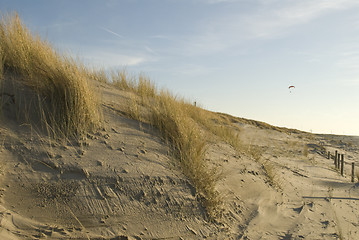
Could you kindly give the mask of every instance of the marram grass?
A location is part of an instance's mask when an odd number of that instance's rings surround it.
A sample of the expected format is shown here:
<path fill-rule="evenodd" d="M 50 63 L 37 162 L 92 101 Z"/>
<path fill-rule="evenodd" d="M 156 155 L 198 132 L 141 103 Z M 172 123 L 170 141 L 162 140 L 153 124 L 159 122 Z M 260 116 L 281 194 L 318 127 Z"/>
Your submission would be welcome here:
<path fill-rule="evenodd" d="M 0 47 L 0 115 L 2 114 L 3 100 L 2 102 L 3 96 L 2 96 L 3 80 L 3 69 L 4 65 L 3 63 L 4 61 L 3 56 L 3 52 L 1 46 Z"/>
<path fill-rule="evenodd" d="M 11 74 L 10 81 L 18 81 L 30 88 L 39 98 L 39 107 L 37 110 L 42 117 L 43 125 L 50 129 L 53 134 L 61 134 L 66 136 L 78 134 L 93 129 L 99 124 L 101 116 L 99 109 L 99 103 L 93 91 L 87 81 L 88 74 L 86 69 L 75 62 L 72 58 L 62 55 L 55 51 L 47 41 L 41 40 L 39 36 L 31 33 L 21 21 L 17 13 L 11 15 L 3 16 L 0 25 L 0 47 L 2 51 L 3 61 L 0 68 L 5 76 Z"/>
<path fill-rule="evenodd" d="M 204 158 L 205 154 L 206 142 L 204 138 L 201 134 L 197 125 L 188 115 L 184 103 L 178 101 L 167 93 L 163 93 L 158 96 L 156 103 L 152 109 L 150 123 L 160 130 L 165 139 L 171 143 L 176 157 L 180 162 L 180 164 L 184 173 L 190 180 L 195 187 L 200 198 L 206 208 L 207 212 L 211 218 L 215 218 L 219 212 L 218 206 L 221 201 L 215 188 L 218 176 L 213 169 L 209 169 Z"/>
<path fill-rule="evenodd" d="M 200 130 L 199 123 L 193 116 L 191 105 L 183 99 L 172 95 L 169 91 L 163 90 L 159 91 L 153 83 L 143 74 L 136 78 L 125 71 L 119 71 L 117 72 L 112 72 L 111 77 L 108 81 L 119 89 L 132 92 L 136 95 L 131 98 L 129 109 L 125 109 L 128 116 L 136 120 L 148 123 L 158 129 L 162 135 L 163 139 L 171 145 L 172 151 L 180 166 L 183 172 L 188 178 L 196 190 L 196 195 L 205 208 L 209 218 L 213 220 L 220 216 L 221 210 L 221 199 L 215 188 L 219 175 L 215 169 L 210 169 L 205 160 L 206 141 L 204 135 Z"/>

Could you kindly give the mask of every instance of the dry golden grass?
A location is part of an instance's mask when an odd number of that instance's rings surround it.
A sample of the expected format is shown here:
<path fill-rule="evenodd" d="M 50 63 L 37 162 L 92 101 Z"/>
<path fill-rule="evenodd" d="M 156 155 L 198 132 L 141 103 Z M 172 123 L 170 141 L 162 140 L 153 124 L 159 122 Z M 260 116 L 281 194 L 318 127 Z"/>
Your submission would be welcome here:
<path fill-rule="evenodd" d="M 308 146 L 307 144 L 304 144 L 303 149 L 303 156 L 308 157 L 309 153 Z"/>
<path fill-rule="evenodd" d="M 39 106 L 37 110 L 42 117 L 43 125 L 46 126 L 49 132 L 56 135 L 60 134 L 66 136 L 78 134 L 94 128 L 99 124 L 101 117 L 99 110 L 99 104 L 93 91 L 87 81 L 87 70 L 78 64 L 71 58 L 56 52 L 47 41 L 42 41 L 38 35 L 32 35 L 26 27 L 21 21 L 16 12 L 14 14 L 2 17 L 0 25 L 0 44 L 4 61 L 1 67 L 5 75 L 11 76 L 11 81 L 16 81 L 30 88 L 37 95 Z"/>
<path fill-rule="evenodd" d="M 129 74 L 126 70 L 121 70 L 123 71 L 112 71 L 111 74 L 111 80 L 112 84 L 118 88 L 123 90 L 127 90 L 135 92 L 136 86 L 136 82 L 135 77 Z"/>
<path fill-rule="evenodd" d="M 90 68 L 89 67 L 87 71 L 86 71 L 88 79 L 92 79 L 99 82 L 106 83 L 108 79 L 108 77 L 104 69 L 97 69 L 94 67 Z"/>
<path fill-rule="evenodd" d="M 282 189 L 279 177 L 278 178 L 277 172 L 273 163 L 272 163 L 268 160 L 264 160 L 266 161 L 263 161 L 262 165 L 267 177 L 268 181 L 269 184 L 274 187 L 278 189 L 282 190 Z"/>
<path fill-rule="evenodd" d="M 173 96 L 163 91 L 157 98 L 156 104 L 152 110 L 152 114 L 150 120 L 151 124 L 160 130 L 166 140 L 170 142 L 173 147 L 176 156 L 180 163 L 185 174 L 196 188 L 199 196 L 207 210 L 211 218 L 214 218 L 217 214 L 218 207 L 220 200 L 216 191 L 215 187 L 218 175 L 214 170 L 209 169 L 204 160 L 206 142 L 200 132 L 195 122 L 189 117 L 184 104 L 182 101 L 177 101 Z"/>
<path fill-rule="evenodd" d="M 110 73 L 111 77 L 111 83 L 118 88 L 126 91 L 130 91 L 135 93 L 141 98 L 143 103 L 150 98 L 155 98 L 159 94 L 157 89 L 154 83 L 150 81 L 150 80 L 145 74 L 141 74 L 137 77 L 134 75 L 129 74 L 126 70 L 122 70 L 118 71 L 113 71 Z M 101 70 L 99 73 L 101 74 Z"/>
<path fill-rule="evenodd" d="M 3 76 L 3 74 L 4 68 L 3 70 L 4 64 L 4 56 L 1 46 L 0 47 L 0 84 L 1 84 Z"/>
<path fill-rule="evenodd" d="M 140 109 L 141 107 L 138 101 L 137 96 L 131 95 L 131 97 L 130 101 L 127 105 L 126 113 L 127 113 L 129 117 L 135 120 L 140 121 L 144 121 L 142 116 L 141 115 Z"/>
<path fill-rule="evenodd" d="M 191 118 L 202 125 L 206 129 L 213 134 L 221 138 L 225 142 L 229 144 L 238 151 L 241 151 L 241 144 L 238 133 L 240 131 L 239 128 L 235 128 L 231 123 L 228 118 L 224 117 L 220 117 L 216 114 L 196 107 L 192 105 L 188 105 L 187 107 L 190 114 Z"/>
<path fill-rule="evenodd" d="M 247 145 L 243 145 L 246 146 L 247 146 L 247 151 L 246 149 L 245 153 L 252 157 L 255 161 L 259 162 L 261 160 L 264 150 L 259 146 L 251 144 Z"/>
<path fill-rule="evenodd" d="M 2 108 L 3 104 L 2 105 L 3 99 L 2 101 L 3 97 L 3 94 L 2 96 L 3 90 L 2 92 L 3 85 L 2 87 L 3 81 L 3 76 L 4 78 L 3 74 L 4 68 L 3 70 L 4 64 L 3 52 L 1 46 L 0 47 L 0 116 L 2 112 Z"/>
<path fill-rule="evenodd" d="M 245 154 L 251 157 L 256 161 L 260 160 L 263 154 L 263 150 L 258 146 L 252 144 L 248 144 L 241 141 L 239 136 L 241 129 L 234 124 L 238 123 L 237 118 L 232 117 L 232 116 L 220 113 L 215 113 L 204 110 L 196 107 L 192 105 L 189 105 L 188 108 L 192 109 L 189 111 L 191 116 L 195 121 L 199 123 L 207 130 L 216 136 L 220 137 L 220 139 L 230 145 L 240 154 Z"/>
<path fill-rule="evenodd" d="M 205 138 L 201 132 L 198 123 L 193 116 L 193 111 L 195 111 L 190 104 L 183 99 L 172 95 L 169 91 L 163 90 L 159 91 L 155 85 L 145 75 L 141 74 L 137 78 L 124 71 L 111 72 L 111 79 L 106 80 L 121 90 L 129 91 L 133 93 L 129 102 L 127 109 L 125 109 L 127 115 L 132 118 L 152 125 L 160 131 L 164 140 L 172 146 L 172 151 L 182 170 L 196 189 L 197 196 L 206 209 L 210 219 L 215 219 L 220 212 L 219 205 L 221 201 L 217 191 L 215 189 L 216 183 L 218 179 L 218 175 L 215 170 L 208 167 L 204 159 L 206 144 Z"/>

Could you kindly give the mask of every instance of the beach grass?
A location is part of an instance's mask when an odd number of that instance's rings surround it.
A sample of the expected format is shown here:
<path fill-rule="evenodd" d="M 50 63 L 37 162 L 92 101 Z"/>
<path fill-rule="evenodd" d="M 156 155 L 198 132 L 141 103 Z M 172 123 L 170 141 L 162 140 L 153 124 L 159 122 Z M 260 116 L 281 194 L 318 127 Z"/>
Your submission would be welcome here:
<path fill-rule="evenodd" d="M 171 146 L 172 152 L 183 172 L 188 178 L 196 190 L 196 195 L 206 210 L 207 214 L 210 219 L 214 219 L 218 217 L 221 211 L 219 207 L 221 202 L 221 198 L 215 188 L 219 175 L 215 169 L 209 167 L 205 160 L 206 145 L 207 145 L 205 134 L 201 130 L 201 123 L 200 119 L 204 122 L 203 117 L 196 116 L 194 112 L 198 111 L 198 114 L 203 114 L 204 110 L 197 108 L 182 98 L 174 95 L 165 89 L 159 90 L 153 82 L 148 77 L 143 74 L 136 76 L 130 74 L 125 70 L 119 70 L 117 71 L 112 71 L 107 81 L 114 86 L 119 89 L 133 93 L 129 102 L 128 106 L 125 110 L 127 115 L 133 119 L 149 124 L 159 130 L 164 140 Z M 101 78 L 94 73 L 94 79 Z M 98 75 L 103 76 L 100 70 Z"/>
<path fill-rule="evenodd" d="M 14 13 L 7 15 L 3 15 L 0 24 L 0 45 L 2 60 L 1 68 L 1 73 L 13 82 L 13 86 L 20 84 L 27 87 L 33 91 L 34 95 L 34 100 L 38 106 L 36 110 L 41 118 L 42 125 L 52 134 L 65 136 L 76 135 L 96 128 L 99 124 L 101 120 L 101 114 L 99 110 L 99 102 L 87 79 L 88 70 L 80 64 L 79 64 L 71 57 L 61 54 L 54 50 L 50 43 L 41 39 L 39 35 L 32 34 L 29 30 L 22 22 L 18 14 Z M 24 99 L 20 100 L 30 102 L 30 99 Z M 29 108 L 21 111 L 32 111 Z"/>
<path fill-rule="evenodd" d="M 278 173 L 276 169 L 275 168 L 274 164 L 268 160 L 264 160 L 262 163 L 262 166 L 265 173 L 266 174 L 268 183 L 273 187 L 277 188 L 279 190 L 283 190 L 280 182 L 280 178 L 278 177 Z"/>
<path fill-rule="evenodd" d="M 2 90 L 3 82 L 4 74 L 3 76 L 4 70 L 4 57 L 3 52 L 1 46 L 0 47 L 0 116 L 2 112 L 3 98 Z"/>

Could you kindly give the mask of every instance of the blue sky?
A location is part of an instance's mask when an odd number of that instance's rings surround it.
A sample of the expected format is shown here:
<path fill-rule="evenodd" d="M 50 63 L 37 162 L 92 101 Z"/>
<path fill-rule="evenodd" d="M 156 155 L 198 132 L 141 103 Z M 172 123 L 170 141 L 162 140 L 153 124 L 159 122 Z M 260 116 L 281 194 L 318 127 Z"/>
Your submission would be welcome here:
<path fill-rule="evenodd" d="M 125 68 L 131 73 L 144 73 L 160 87 L 164 87 L 192 101 L 196 101 L 206 109 L 228 113 L 233 115 L 267 122 L 271 124 L 321 133 L 329 133 L 359 135 L 359 1 L 355 0 L 116 0 L 48 0 L 38 1 L 0 0 L 0 8 L 2 12 L 17 11 L 27 26 L 32 30 L 50 41 L 58 49 L 69 52 L 90 65 L 108 68 Z M 294 84 L 295 88 L 290 92 L 287 87 Z"/>

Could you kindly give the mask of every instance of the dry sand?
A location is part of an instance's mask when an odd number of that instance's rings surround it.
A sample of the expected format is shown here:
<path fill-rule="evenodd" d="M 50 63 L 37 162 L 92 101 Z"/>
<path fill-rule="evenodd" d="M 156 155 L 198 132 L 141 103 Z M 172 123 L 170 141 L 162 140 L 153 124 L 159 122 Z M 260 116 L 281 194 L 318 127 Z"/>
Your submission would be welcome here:
<path fill-rule="evenodd" d="M 359 239 L 359 183 L 351 183 L 349 164 L 345 166 L 343 177 L 334 168 L 333 161 L 320 153 L 322 146 L 331 151 L 337 150 L 345 154 L 346 162 L 355 162 L 359 167 L 359 138 L 344 136 L 316 135 L 265 128 L 234 119 L 241 130 L 240 135 L 243 143 L 250 143 L 262 152 L 262 157 L 256 161 L 245 153 L 239 154 L 229 145 L 220 141 L 213 141 L 208 145 L 206 159 L 210 165 L 218 168 L 222 173 L 217 188 L 223 198 L 223 218 L 215 223 L 207 221 L 204 211 L 195 196 L 193 187 L 179 169 L 166 144 L 155 129 L 125 117 L 121 113 L 122 105 L 130 94 L 112 88 L 106 85 L 101 86 L 105 124 L 103 128 L 76 141 L 55 141 L 41 135 L 27 125 L 21 125 L 6 113 L 14 103 L 8 100 L 0 127 L 0 239 L 284 239 Z"/>

